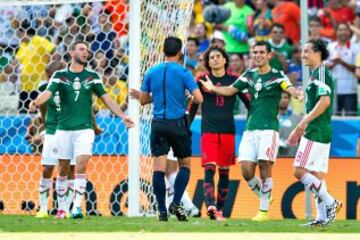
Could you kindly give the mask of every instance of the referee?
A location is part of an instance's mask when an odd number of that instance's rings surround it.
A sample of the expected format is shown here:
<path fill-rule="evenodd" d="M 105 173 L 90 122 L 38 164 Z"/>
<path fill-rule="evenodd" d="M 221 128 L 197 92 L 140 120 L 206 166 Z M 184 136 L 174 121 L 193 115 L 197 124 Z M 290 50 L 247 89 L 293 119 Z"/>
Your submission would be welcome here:
<path fill-rule="evenodd" d="M 153 186 L 158 204 L 159 214 L 159 221 L 168 221 L 168 215 L 165 202 L 166 191 L 165 180 L 165 173 L 167 161 L 167 155 L 171 146 L 178 160 L 179 170 L 175 181 L 173 202 L 169 205 L 169 212 L 176 215 L 179 221 L 188 221 L 184 208 L 180 204 L 181 199 L 190 177 L 191 141 L 191 137 L 189 127 L 185 119 L 186 103 L 185 90 L 188 90 L 193 96 L 193 101 L 198 104 L 202 103 L 203 99 L 202 95 L 193 77 L 191 72 L 179 64 L 182 57 L 182 43 L 180 39 L 175 37 L 169 37 L 164 40 L 163 50 L 165 57 L 165 62 L 153 66 L 146 72 L 140 94 L 140 101 L 141 105 L 152 103 L 154 104 L 150 141 L 151 151 L 154 158 L 153 163 Z"/>

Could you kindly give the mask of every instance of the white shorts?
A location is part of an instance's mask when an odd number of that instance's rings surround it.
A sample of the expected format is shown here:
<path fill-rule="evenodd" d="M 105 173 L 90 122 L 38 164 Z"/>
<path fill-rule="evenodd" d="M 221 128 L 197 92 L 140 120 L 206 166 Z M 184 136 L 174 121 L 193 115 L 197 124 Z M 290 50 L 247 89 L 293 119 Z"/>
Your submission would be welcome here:
<path fill-rule="evenodd" d="M 260 160 L 275 162 L 276 158 L 279 141 L 279 135 L 277 131 L 271 130 L 253 130 L 249 131 L 244 131 L 242 139 L 239 148 L 238 161 L 249 161 L 257 163 Z"/>
<path fill-rule="evenodd" d="M 330 149 L 330 143 L 326 143 L 326 144 L 313 141 L 309 140 L 304 137 L 302 137 L 300 141 L 299 147 L 295 157 L 294 164 L 295 167 L 299 167 L 304 168 L 310 171 L 328 173 L 328 164 Z"/>
<path fill-rule="evenodd" d="M 58 159 L 76 159 L 77 156 L 83 155 L 87 155 L 92 156 L 92 150 L 94 139 L 94 133 L 93 129 L 85 129 L 83 130 L 67 131 L 61 130 L 57 130 L 55 134 L 55 144 L 54 153 Z"/>
<path fill-rule="evenodd" d="M 58 160 L 54 154 L 53 151 L 55 140 L 55 134 L 45 134 L 44 137 L 43 148 L 42 153 L 42 157 L 41 161 L 42 165 L 49 165 L 53 166 L 58 165 Z M 76 165 L 76 161 L 75 158 L 72 158 L 71 161 L 71 165 Z"/>
<path fill-rule="evenodd" d="M 170 148 L 170 149 L 168 153 L 167 159 L 171 161 L 176 161 L 177 163 L 177 157 L 174 156 L 174 153 L 171 147 Z"/>

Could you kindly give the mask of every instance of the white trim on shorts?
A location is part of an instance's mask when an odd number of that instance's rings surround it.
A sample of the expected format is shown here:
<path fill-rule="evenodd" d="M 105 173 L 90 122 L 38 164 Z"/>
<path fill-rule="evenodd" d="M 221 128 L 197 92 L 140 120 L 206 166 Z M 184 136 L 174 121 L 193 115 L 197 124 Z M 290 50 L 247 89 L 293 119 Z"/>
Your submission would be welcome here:
<path fill-rule="evenodd" d="M 276 160 L 277 151 L 279 143 L 279 133 L 274 130 L 245 130 L 239 147 L 238 162 L 245 161 L 249 161 L 257 163 L 261 160 L 275 162 Z"/>
<path fill-rule="evenodd" d="M 306 169 L 310 171 L 328 173 L 328 163 L 330 151 L 330 143 L 322 143 L 313 141 L 306 138 L 302 137 L 299 145 L 298 150 L 295 156 L 294 165 L 296 167 L 300 167 Z"/>

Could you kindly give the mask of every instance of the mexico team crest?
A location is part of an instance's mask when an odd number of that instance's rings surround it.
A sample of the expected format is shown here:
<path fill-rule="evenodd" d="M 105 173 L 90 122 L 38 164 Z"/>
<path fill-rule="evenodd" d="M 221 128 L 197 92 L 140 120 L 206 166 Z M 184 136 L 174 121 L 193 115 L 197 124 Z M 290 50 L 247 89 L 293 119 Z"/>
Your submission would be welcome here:
<path fill-rule="evenodd" d="M 76 91 L 80 90 L 81 86 L 81 85 L 80 81 L 78 77 L 77 76 L 74 80 L 73 87 L 75 91 Z"/>

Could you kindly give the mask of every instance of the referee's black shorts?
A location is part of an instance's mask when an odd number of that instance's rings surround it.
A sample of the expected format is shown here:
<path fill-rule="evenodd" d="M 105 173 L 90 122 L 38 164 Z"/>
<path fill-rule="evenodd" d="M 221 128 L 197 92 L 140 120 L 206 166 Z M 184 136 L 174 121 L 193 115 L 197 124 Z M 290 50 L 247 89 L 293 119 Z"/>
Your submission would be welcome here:
<path fill-rule="evenodd" d="M 175 157 L 182 159 L 186 158 L 191 156 L 191 147 L 192 143 L 191 138 L 191 134 L 189 129 L 184 118 L 171 120 L 165 119 L 154 119 L 152 120 L 151 129 L 150 143 L 151 151 L 152 155 L 156 157 L 160 156 L 167 155 L 171 146 L 173 150 Z"/>

